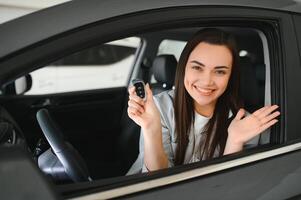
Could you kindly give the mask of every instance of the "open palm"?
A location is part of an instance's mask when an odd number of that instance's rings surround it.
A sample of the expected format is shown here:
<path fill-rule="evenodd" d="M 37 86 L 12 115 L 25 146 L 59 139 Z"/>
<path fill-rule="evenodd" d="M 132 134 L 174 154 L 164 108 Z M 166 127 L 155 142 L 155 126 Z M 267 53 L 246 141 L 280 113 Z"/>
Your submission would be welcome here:
<path fill-rule="evenodd" d="M 280 115 L 280 111 L 274 111 L 278 108 L 277 104 L 272 106 L 266 106 L 260 109 L 249 115 L 245 116 L 245 111 L 244 109 L 240 109 L 235 117 L 230 124 L 228 130 L 228 138 L 232 140 L 233 140 L 234 143 L 238 143 L 243 144 L 259 134 L 270 127 L 275 124 L 278 120 L 274 118 Z"/>

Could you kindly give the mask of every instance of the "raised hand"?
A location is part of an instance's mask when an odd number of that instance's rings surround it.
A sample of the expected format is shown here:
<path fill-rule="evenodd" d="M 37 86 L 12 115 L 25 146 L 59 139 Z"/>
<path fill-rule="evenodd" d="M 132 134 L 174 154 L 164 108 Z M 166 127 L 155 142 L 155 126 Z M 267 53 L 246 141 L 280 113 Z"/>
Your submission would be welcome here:
<path fill-rule="evenodd" d="M 240 109 L 235 117 L 230 124 L 228 128 L 228 137 L 225 151 L 230 149 L 230 152 L 233 152 L 231 146 L 235 148 L 242 148 L 243 144 L 278 122 L 275 118 L 279 116 L 280 112 L 275 110 L 279 107 L 276 105 L 271 106 L 266 106 L 259 109 L 250 115 L 245 116 L 245 109 Z"/>
<path fill-rule="evenodd" d="M 162 139 L 162 128 L 159 111 L 153 99 L 152 91 L 150 89 L 148 84 L 146 84 L 145 89 L 147 97 L 146 101 L 139 97 L 137 95 L 134 87 L 129 88 L 128 114 L 131 119 L 140 126 L 143 131 L 144 145 L 144 163 L 148 170 L 151 171 L 166 168 L 168 167 L 168 161 L 167 156 L 164 150 Z"/>
<path fill-rule="evenodd" d="M 130 87 L 129 90 L 128 113 L 129 116 L 133 121 L 144 129 L 155 128 L 161 128 L 160 114 L 154 102 L 152 92 L 149 86 L 149 84 L 146 84 L 145 88 L 146 94 L 147 92 L 147 97 L 146 101 L 145 101 L 137 95 L 135 91 L 135 87 Z"/>

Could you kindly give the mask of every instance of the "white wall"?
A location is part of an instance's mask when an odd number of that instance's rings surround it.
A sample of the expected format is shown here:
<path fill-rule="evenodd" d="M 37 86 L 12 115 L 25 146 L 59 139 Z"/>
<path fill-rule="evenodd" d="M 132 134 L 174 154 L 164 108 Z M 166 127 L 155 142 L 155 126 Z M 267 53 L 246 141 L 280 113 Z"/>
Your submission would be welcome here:
<path fill-rule="evenodd" d="M 13 7 L 9 7 L 0 5 L 0 23 L 2 23 L 13 19 L 27 14 L 35 11 L 35 9 L 23 8 Z"/>
<path fill-rule="evenodd" d="M 45 8 L 69 1 L 71 0 L 0 0 L 0 23 L 2 23 L 13 19 L 30 13 L 38 10 L 41 9 Z"/>

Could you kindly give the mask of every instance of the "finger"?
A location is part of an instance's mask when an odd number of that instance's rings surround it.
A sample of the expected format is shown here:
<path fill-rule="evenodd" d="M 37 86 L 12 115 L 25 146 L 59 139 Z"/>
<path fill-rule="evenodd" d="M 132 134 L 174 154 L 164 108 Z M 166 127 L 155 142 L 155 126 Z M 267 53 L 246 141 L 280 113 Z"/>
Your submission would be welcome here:
<path fill-rule="evenodd" d="M 272 105 L 274 106 L 270 106 L 266 109 L 260 113 L 259 113 L 257 117 L 260 119 L 261 119 L 267 116 L 278 108 L 278 105 Z"/>
<path fill-rule="evenodd" d="M 136 94 L 135 91 L 135 87 L 134 86 L 130 86 L 128 90 L 129 94 L 132 95 Z"/>
<path fill-rule="evenodd" d="M 235 118 L 235 120 L 240 120 L 244 117 L 245 113 L 245 110 L 243 109 L 239 109 L 239 110 L 236 115 Z"/>
<path fill-rule="evenodd" d="M 129 119 L 130 117 L 136 124 L 138 122 L 139 118 L 141 115 L 142 114 L 136 114 L 129 111 L 128 112 Z"/>
<path fill-rule="evenodd" d="M 150 88 L 149 84 L 147 83 L 145 87 L 146 92 L 147 96 L 147 100 L 148 100 L 152 101 L 153 99 L 153 94 L 151 89 Z"/>
<path fill-rule="evenodd" d="M 259 114 L 263 112 L 271 106 L 265 106 L 261 108 L 252 113 L 252 114 L 256 116 L 256 117 L 260 115 Z"/>
<path fill-rule="evenodd" d="M 144 112 L 144 107 L 135 101 L 131 100 L 128 101 L 128 106 L 132 108 L 134 108 L 140 111 L 140 112 Z"/>
<path fill-rule="evenodd" d="M 274 119 L 272 120 L 260 127 L 260 132 L 258 133 L 260 133 L 271 127 L 273 125 L 279 121 L 276 119 Z"/>
<path fill-rule="evenodd" d="M 264 124 L 272 120 L 280 115 L 280 112 L 278 111 L 275 112 L 267 116 L 261 120 L 260 120 L 262 124 Z"/>
<path fill-rule="evenodd" d="M 128 116 L 132 119 L 134 119 L 136 115 L 132 112 L 131 112 L 129 108 L 127 110 Z"/>
<path fill-rule="evenodd" d="M 128 107 L 128 114 L 134 115 L 135 116 L 139 116 L 143 114 L 138 110 L 132 107 Z"/>
<path fill-rule="evenodd" d="M 128 114 L 130 118 L 134 120 L 138 115 L 139 117 L 139 114 L 136 114 L 132 112 L 129 110 L 128 109 Z"/>
<path fill-rule="evenodd" d="M 130 95 L 129 98 L 129 100 L 133 100 L 134 101 L 142 106 L 144 106 L 144 100 L 140 97 L 136 95 Z"/>
<path fill-rule="evenodd" d="M 144 111 L 144 110 L 143 106 L 142 106 L 133 100 L 129 100 L 128 103 L 128 105 L 129 107 L 137 109 L 139 112 L 143 113 Z"/>

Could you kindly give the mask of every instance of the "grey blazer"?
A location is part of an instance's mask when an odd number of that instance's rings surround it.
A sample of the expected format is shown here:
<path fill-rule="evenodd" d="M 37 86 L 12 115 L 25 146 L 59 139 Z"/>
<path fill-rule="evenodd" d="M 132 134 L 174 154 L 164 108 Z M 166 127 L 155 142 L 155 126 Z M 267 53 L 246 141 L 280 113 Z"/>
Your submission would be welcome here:
<path fill-rule="evenodd" d="M 174 166 L 174 163 L 176 148 L 177 147 L 175 129 L 175 125 L 174 120 L 175 122 L 174 109 L 173 104 L 174 90 L 169 90 L 171 91 L 166 91 L 161 93 L 154 96 L 154 101 L 157 106 L 161 116 L 163 146 L 166 154 L 168 158 L 169 166 L 170 167 Z M 139 153 L 138 157 L 127 173 L 127 175 L 143 172 L 147 172 L 148 171 L 144 164 L 144 147 L 143 134 L 141 130 L 140 136 L 139 149 Z M 260 141 L 260 137 L 255 137 L 246 144 L 246 146 L 251 147 L 258 145 Z M 187 147 L 187 152 L 193 152 L 194 147 L 190 141 Z"/>

